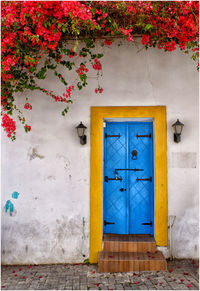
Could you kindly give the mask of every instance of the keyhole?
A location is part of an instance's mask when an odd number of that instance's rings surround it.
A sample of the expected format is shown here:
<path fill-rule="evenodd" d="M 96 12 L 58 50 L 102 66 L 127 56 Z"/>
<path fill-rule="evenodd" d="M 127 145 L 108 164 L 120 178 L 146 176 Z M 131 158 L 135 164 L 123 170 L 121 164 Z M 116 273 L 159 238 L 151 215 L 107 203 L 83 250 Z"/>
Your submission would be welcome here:
<path fill-rule="evenodd" d="M 138 154 L 137 150 L 133 150 L 132 153 L 132 158 L 133 160 L 137 160 L 137 152 Z"/>

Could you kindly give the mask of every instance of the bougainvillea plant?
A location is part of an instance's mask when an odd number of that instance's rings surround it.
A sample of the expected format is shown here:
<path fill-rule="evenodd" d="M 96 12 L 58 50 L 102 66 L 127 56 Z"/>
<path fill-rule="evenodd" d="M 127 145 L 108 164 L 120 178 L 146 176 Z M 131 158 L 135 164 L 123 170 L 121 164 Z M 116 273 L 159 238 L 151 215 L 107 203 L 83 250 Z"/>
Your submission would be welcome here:
<path fill-rule="evenodd" d="M 2 60 L 1 58 L 2 80 L 1 86 L 2 125 L 8 137 L 14 140 L 16 133 L 16 122 L 12 116 L 15 111 L 26 132 L 31 131 L 31 126 L 27 124 L 22 113 L 15 104 L 16 93 L 28 90 L 38 90 L 50 96 L 57 102 L 62 102 L 67 105 L 62 112 L 63 116 L 67 113 L 69 103 L 72 103 L 72 91 L 80 90 L 87 85 L 88 71 L 93 71 L 97 73 L 97 80 L 101 74 L 102 66 L 100 58 L 104 57 L 102 53 L 94 51 L 96 39 L 101 39 L 102 45 L 111 46 L 115 38 L 123 38 L 130 42 L 134 42 L 135 36 L 140 34 L 142 43 L 146 48 L 153 47 L 167 51 L 173 51 L 178 47 L 187 53 L 192 50 L 192 58 L 198 62 L 199 10 L 199 1 L 2 1 L 1 6 Z M 57 78 L 65 85 L 65 91 L 61 96 L 41 86 L 41 80 L 46 78 L 48 70 L 52 70 Z M 67 76 L 75 73 L 77 77 L 71 84 L 58 72 L 63 65 L 68 72 Z M 27 97 L 24 102 L 24 110 L 32 110 L 32 106 Z M 98 94 L 103 93 L 103 88 L 99 85 L 93 90 Z M 75 45 L 70 45 L 72 38 Z"/>

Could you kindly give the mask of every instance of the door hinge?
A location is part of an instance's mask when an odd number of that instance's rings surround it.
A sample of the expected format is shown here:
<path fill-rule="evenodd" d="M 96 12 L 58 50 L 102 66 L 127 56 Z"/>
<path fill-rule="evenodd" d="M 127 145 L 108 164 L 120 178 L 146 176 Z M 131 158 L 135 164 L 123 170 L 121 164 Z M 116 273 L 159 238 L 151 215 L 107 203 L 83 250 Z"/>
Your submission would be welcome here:
<path fill-rule="evenodd" d="M 109 222 L 105 220 L 104 221 L 104 226 L 106 226 L 108 224 L 116 224 L 113 222 Z"/>
<path fill-rule="evenodd" d="M 136 180 L 138 181 L 136 182 L 141 181 L 148 181 L 152 182 L 152 177 L 148 178 L 138 178 L 138 176 Z"/>
<path fill-rule="evenodd" d="M 149 222 L 151 223 L 142 223 L 142 225 L 150 225 L 152 228 L 152 221 Z"/>
<path fill-rule="evenodd" d="M 142 137 L 146 137 L 151 138 L 151 133 L 147 135 L 139 135 L 137 134 L 136 136 L 137 138 Z"/>
<path fill-rule="evenodd" d="M 120 139 L 120 134 L 116 135 L 108 135 L 106 132 L 105 134 L 105 138 L 112 137 L 119 137 Z"/>

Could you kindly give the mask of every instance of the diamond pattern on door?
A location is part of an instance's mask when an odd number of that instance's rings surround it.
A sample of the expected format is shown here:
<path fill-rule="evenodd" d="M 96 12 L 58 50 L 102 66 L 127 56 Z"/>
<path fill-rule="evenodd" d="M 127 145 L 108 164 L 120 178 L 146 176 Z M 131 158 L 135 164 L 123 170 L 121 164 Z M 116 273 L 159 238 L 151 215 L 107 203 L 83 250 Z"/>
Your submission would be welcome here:
<path fill-rule="evenodd" d="M 104 211 L 103 216 L 106 223 L 104 226 L 104 233 L 133 234 L 154 234 L 153 226 L 148 225 L 153 219 L 154 210 L 153 193 L 153 127 L 152 122 L 107 122 L 104 130 L 109 136 L 104 139 L 104 176 L 115 180 L 109 180 L 104 183 Z M 132 153 L 133 150 L 137 151 L 137 158 L 132 160 Z M 117 171 L 118 177 L 122 179 L 122 182 L 116 179 L 116 173 L 115 169 L 122 169 Z M 139 180 L 142 179 L 148 179 L 152 176 L 152 181 Z M 133 169 L 142 169 L 142 171 L 133 171 Z M 151 138 L 147 137 L 151 133 Z M 116 135 L 120 135 L 120 137 L 116 137 Z M 142 224 L 147 222 L 147 225 Z"/>

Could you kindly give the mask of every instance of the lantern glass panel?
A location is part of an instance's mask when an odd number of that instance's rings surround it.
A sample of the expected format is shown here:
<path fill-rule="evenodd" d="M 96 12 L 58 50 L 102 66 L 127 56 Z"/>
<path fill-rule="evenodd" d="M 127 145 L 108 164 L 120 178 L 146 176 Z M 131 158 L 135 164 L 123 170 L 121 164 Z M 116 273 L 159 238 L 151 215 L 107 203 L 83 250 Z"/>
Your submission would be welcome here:
<path fill-rule="evenodd" d="M 175 131 L 177 134 L 181 134 L 183 126 L 181 125 L 176 125 L 175 127 Z"/>
<path fill-rule="evenodd" d="M 79 137 L 84 136 L 85 130 L 85 128 L 79 128 L 81 127 L 77 128 L 78 135 Z"/>

